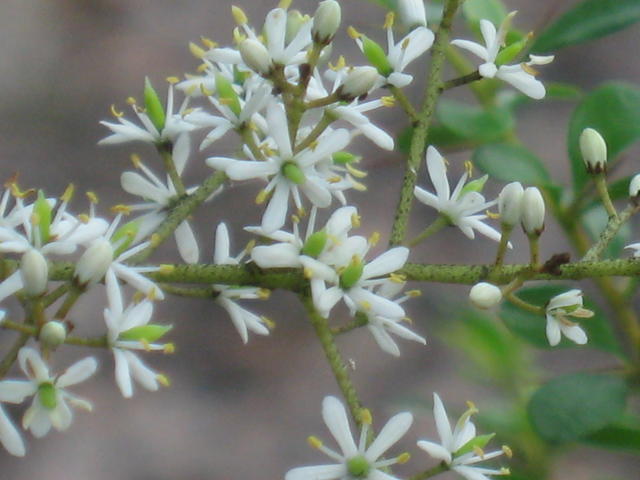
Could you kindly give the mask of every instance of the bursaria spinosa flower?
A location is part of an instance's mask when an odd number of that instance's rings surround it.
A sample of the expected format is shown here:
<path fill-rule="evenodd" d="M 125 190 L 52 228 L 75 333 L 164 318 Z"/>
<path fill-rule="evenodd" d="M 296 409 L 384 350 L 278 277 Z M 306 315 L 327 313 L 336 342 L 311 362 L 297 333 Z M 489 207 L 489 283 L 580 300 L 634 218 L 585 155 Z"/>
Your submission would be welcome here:
<path fill-rule="evenodd" d="M 522 214 L 522 201 L 524 190 L 520 182 L 511 182 L 502 189 L 498 197 L 498 208 L 501 222 L 503 226 L 512 227 L 520 222 Z"/>
<path fill-rule="evenodd" d="M 424 440 L 417 441 L 418 446 L 432 457 L 447 464 L 449 468 L 469 480 L 489 480 L 492 475 L 509 475 L 509 470 L 505 468 L 495 469 L 476 466 L 476 464 L 505 454 L 511 457 L 511 451 L 507 446 L 500 450 L 486 453 L 482 450 L 494 435 L 485 435 L 477 436 L 475 427 L 470 417 L 478 411 L 471 403 L 468 410 L 461 416 L 452 431 L 445 409 L 439 396 L 434 393 L 434 415 L 438 434 L 440 438 L 440 443 Z"/>
<path fill-rule="evenodd" d="M 311 34 L 314 41 L 322 45 L 326 45 L 331 42 L 340 25 L 341 19 L 341 11 L 340 4 L 334 0 L 323 0 L 318 6 L 314 15 Z"/>
<path fill-rule="evenodd" d="M 93 375 L 97 368 L 97 362 L 93 357 L 88 357 L 73 364 L 64 372 L 58 376 L 50 374 L 49 368 L 36 350 L 28 347 L 23 347 L 18 354 L 18 361 L 21 368 L 29 380 L 7 380 L 0 382 L 0 401 L 4 402 L 20 404 L 28 397 L 33 396 L 32 404 L 26 411 L 22 420 L 22 427 L 30 430 L 35 437 L 40 438 L 47 434 L 53 425 L 56 430 L 63 431 L 69 428 L 73 416 L 70 406 L 90 411 L 92 407 L 89 402 L 68 392 L 65 388 L 81 383 Z"/>
<path fill-rule="evenodd" d="M 585 128 L 580 136 L 579 141 L 580 150 L 588 172 L 594 174 L 606 172 L 607 152 L 607 146 L 604 139 L 597 130 L 590 128 Z"/>
<path fill-rule="evenodd" d="M 522 213 L 521 220 L 523 229 L 527 235 L 539 236 L 544 229 L 545 209 L 545 202 L 539 189 L 535 187 L 529 187 L 524 190 L 521 204 L 522 208 Z"/>
<path fill-rule="evenodd" d="M 592 317 L 595 313 L 590 310 L 583 308 L 583 301 L 581 289 L 574 289 L 553 297 L 546 306 L 546 335 L 551 346 L 555 346 L 560 342 L 562 334 L 577 344 L 586 344 L 588 339 L 583 329 L 575 322 L 569 319 L 569 317 L 579 318 L 583 319 Z"/>
<path fill-rule="evenodd" d="M 336 480 L 350 479 L 371 480 L 395 480 L 397 478 L 383 471 L 384 467 L 403 462 L 409 458 L 408 454 L 402 454 L 394 458 L 381 459 L 385 452 L 395 444 L 409 429 L 413 421 L 412 413 L 406 412 L 400 413 L 391 418 L 381 430 L 373 442 L 367 448 L 367 435 L 372 421 L 367 411 L 363 413 L 362 429 L 357 445 L 352 435 L 346 411 L 342 403 L 336 397 L 328 396 L 323 399 L 322 410 L 323 420 L 341 450 L 335 451 L 327 447 L 317 437 L 310 437 L 308 441 L 311 445 L 327 455 L 336 463 L 332 464 L 300 467 L 289 470 L 285 476 L 285 480 L 307 480 L 311 479 Z"/>
<path fill-rule="evenodd" d="M 485 210 L 494 205 L 496 201 L 487 202 L 484 197 L 478 190 L 482 188 L 486 177 L 469 183 L 465 185 L 468 175 L 466 171 L 451 192 L 447 176 L 445 161 L 435 147 L 429 146 L 427 150 L 426 159 L 428 174 L 435 189 L 436 195 L 419 187 L 415 187 L 414 194 L 419 201 L 437 210 L 450 224 L 458 227 L 468 238 L 473 239 L 476 231 L 495 241 L 500 241 L 500 233 L 483 222 L 487 215 L 477 213 Z"/>

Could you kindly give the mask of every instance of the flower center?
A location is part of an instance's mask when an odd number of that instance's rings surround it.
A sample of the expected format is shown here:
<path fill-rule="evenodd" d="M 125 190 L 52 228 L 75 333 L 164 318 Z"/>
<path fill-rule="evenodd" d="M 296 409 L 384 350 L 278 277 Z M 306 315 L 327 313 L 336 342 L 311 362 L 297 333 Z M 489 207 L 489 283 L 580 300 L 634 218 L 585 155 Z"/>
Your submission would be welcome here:
<path fill-rule="evenodd" d="M 366 478 L 370 470 L 370 465 L 366 458 L 362 454 L 347 460 L 346 464 L 348 472 L 352 477 L 359 478 Z"/>
<path fill-rule="evenodd" d="M 57 390 L 55 386 L 49 382 L 39 384 L 38 389 L 38 395 L 40 402 L 43 407 L 47 409 L 52 410 L 57 407 Z"/>
<path fill-rule="evenodd" d="M 292 162 L 286 162 L 282 167 L 282 173 L 288 180 L 297 185 L 305 184 L 306 178 L 299 166 Z"/>
<path fill-rule="evenodd" d="M 313 258 L 317 258 L 322 252 L 326 245 L 328 239 L 328 235 L 324 231 L 320 230 L 321 231 L 316 232 L 309 236 L 302 248 L 302 253 Z"/>
<path fill-rule="evenodd" d="M 363 273 L 364 266 L 361 260 L 355 255 L 352 260 L 348 266 L 344 269 L 340 275 L 340 287 L 345 290 L 349 289 L 355 285 L 360 279 Z"/>

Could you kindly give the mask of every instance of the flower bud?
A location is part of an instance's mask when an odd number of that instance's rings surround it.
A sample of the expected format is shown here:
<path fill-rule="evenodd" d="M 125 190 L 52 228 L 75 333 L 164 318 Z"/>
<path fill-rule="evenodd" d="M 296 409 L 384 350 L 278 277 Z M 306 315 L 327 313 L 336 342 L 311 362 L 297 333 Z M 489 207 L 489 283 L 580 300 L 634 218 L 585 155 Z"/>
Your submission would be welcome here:
<path fill-rule="evenodd" d="M 26 293 L 31 296 L 37 296 L 45 292 L 47 286 L 48 276 L 48 267 L 47 262 L 41 252 L 35 249 L 30 249 L 22 255 L 20 267 L 21 276 Z"/>
<path fill-rule="evenodd" d="M 424 0 L 398 0 L 398 4 L 397 7 L 401 22 L 408 28 L 412 29 L 419 26 L 427 26 Z"/>
<path fill-rule="evenodd" d="M 300 30 L 300 29 L 308 19 L 308 16 L 303 15 L 299 10 L 289 10 L 287 13 L 286 31 L 285 38 L 285 42 L 287 45 L 293 40 Z"/>
<path fill-rule="evenodd" d="M 523 192 L 522 203 L 522 216 L 521 220 L 523 229 L 528 235 L 540 235 L 544 229 L 545 204 L 540 191 L 535 187 L 529 187 Z"/>
<path fill-rule="evenodd" d="M 636 174 L 631 180 L 629 186 L 629 195 L 632 199 L 636 199 L 640 193 L 640 174 Z"/>
<path fill-rule="evenodd" d="M 144 95 L 144 100 L 146 112 L 149 118 L 160 133 L 164 128 L 166 120 L 166 115 L 164 109 L 156 91 L 155 90 L 148 77 L 145 78 Z"/>
<path fill-rule="evenodd" d="M 592 174 L 598 174 L 606 171 L 607 151 L 607 146 L 602 136 L 594 129 L 590 128 L 585 128 L 580 136 L 579 143 L 582 156 L 588 172 Z"/>
<path fill-rule="evenodd" d="M 270 55 L 265 46 L 257 40 L 247 39 L 241 42 L 238 48 L 240 52 L 242 59 L 247 66 L 254 71 L 262 75 L 268 74 L 271 68 L 271 60 Z"/>
<path fill-rule="evenodd" d="M 500 303 L 502 296 L 501 290 L 496 286 L 492 284 L 484 282 L 480 282 L 472 287 L 469 294 L 469 298 L 472 304 L 478 308 L 483 309 L 489 309 Z"/>
<path fill-rule="evenodd" d="M 113 248 L 111 244 L 108 240 L 102 238 L 93 242 L 89 248 L 87 248 L 76 264 L 75 273 L 75 278 L 80 284 L 95 283 L 102 279 L 113 261 Z"/>
<path fill-rule="evenodd" d="M 51 349 L 55 349 L 65 341 L 67 333 L 67 330 L 63 322 L 56 321 L 50 321 L 45 323 L 41 329 L 38 337 L 40 342 L 45 346 Z"/>
<path fill-rule="evenodd" d="M 347 100 L 351 100 L 366 94 L 372 89 L 379 77 L 378 71 L 374 67 L 364 66 L 353 68 L 347 75 L 340 89 L 340 95 Z"/>
<path fill-rule="evenodd" d="M 326 45 L 331 42 L 339 27 L 341 22 L 341 9 L 339 3 L 334 0 L 325 0 L 320 2 L 314 16 L 312 30 L 313 41 L 322 45 Z"/>
<path fill-rule="evenodd" d="M 498 197 L 498 207 L 501 221 L 503 225 L 513 226 L 520 222 L 522 209 L 522 199 L 524 191 L 522 185 L 518 182 L 513 182 L 508 184 L 503 188 Z"/>

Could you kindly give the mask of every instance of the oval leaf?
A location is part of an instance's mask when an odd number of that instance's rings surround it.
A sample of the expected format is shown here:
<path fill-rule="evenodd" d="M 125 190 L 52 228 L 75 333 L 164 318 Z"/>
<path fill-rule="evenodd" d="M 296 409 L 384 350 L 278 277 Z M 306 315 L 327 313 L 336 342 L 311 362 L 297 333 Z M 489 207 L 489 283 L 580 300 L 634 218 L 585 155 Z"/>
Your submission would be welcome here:
<path fill-rule="evenodd" d="M 618 377 L 580 373 L 557 378 L 544 385 L 533 394 L 528 406 L 528 413 L 533 426 L 542 438 L 551 443 L 562 443 L 576 440 L 598 431 L 616 419 L 623 413 L 627 392 L 627 387 L 624 381 Z"/>
<path fill-rule="evenodd" d="M 463 13 L 467 21 L 472 28 L 476 29 L 481 19 L 486 19 L 490 21 L 495 25 L 499 25 L 503 21 L 507 14 L 506 10 L 503 4 L 500 0 L 466 0 L 463 4 Z"/>
<path fill-rule="evenodd" d="M 627 27 L 640 20 L 640 2 L 636 0 L 586 0 L 564 14 L 539 35 L 532 48 L 533 52 L 545 53 L 554 51 L 567 46 L 577 44 L 604 36 Z"/>
<path fill-rule="evenodd" d="M 545 167 L 537 156 L 524 148 L 519 146 L 503 144 L 491 144 L 480 147 L 473 153 L 473 162 L 479 169 L 496 179 L 508 182 L 513 181 L 519 181 L 531 185 L 545 185 L 550 183 L 550 177 Z"/>
<path fill-rule="evenodd" d="M 436 116 L 442 125 L 464 140 L 483 143 L 500 140 L 514 127 L 514 121 L 509 110 L 502 108 L 490 108 L 486 109 L 448 100 L 442 100 L 437 107 Z"/>

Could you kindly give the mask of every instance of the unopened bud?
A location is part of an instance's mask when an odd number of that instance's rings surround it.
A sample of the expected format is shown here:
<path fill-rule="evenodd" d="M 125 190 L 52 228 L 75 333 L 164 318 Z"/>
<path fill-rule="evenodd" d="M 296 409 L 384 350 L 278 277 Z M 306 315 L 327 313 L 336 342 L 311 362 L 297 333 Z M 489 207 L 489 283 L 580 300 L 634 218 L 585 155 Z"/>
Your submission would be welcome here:
<path fill-rule="evenodd" d="M 582 156 L 588 172 L 594 174 L 602 173 L 606 171 L 607 153 L 607 146 L 602 136 L 594 129 L 590 128 L 585 128 L 580 136 L 579 143 Z"/>
<path fill-rule="evenodd" d="M 377 69 L 369 66 L 354 67 L 347 75 L 341 87 L 340 95 L 346 99 L 354 99 L 368 93 L 373 87 L 379 76 Z"/>
<path fill-rule="evenodd" d="M 320 2 L 314 16 L 312 30 L 312 36 L 315 42 L 325 46 L 331 42 L 339 27 L 341 22 L 341 8 L 338 2 L 334 0 L 325 0 Z"/>
<path fill-rule="evenodd" d="M 83 284 L 90 283 L 96 283 L 102 279 L 113 261 L 114 252 L 111 243 L 105 239 L 98 239 L 92 243 L 90 247 L 85 251 L 76 264 L 75 273 L 75 277 L 79 283 Z"/>
<path fill-rule="evenodd" d="M 513 226 L 520 222 L 521 218 L 522 206 L 521 208 L 524 190 L 522 186 L 519 182 L 513 182 L 508 184 L 503 188 L 498 197 L 498 207 L 500 215 L 500 219 L 503 225 Z"/>
<path fill-rule="evenodd" d="M 426 26 L 426 16 L 424 0 L 398 0 L 397 5 L 399 15 L 401 21 L 407 28 L 412 29 L 419 26 Z"/>
<path fill-rule="evenodd" d="M 55 349 L 65 341 L 67 333 L 67 330 L 63 322 L 56 321 L 50 321 L 45 323 L 41 329 L 38 337 L 40 342 L 45 346 L 51 349 Z"/>
<path fill-rule="evenodd" d="M 40 251 L 33 249 L 29 249 L 23 254 L 20 266 L 20 270 L 25 292 L 31 296 L 37 296 L 45 292 L 47 286 L 48 274 L 48 266 L 46 260 Z"/>
<path fill-rule="evenodd" d="M 264 45 L 258 41 L 253 39 L 246 39 L 240 43 L 238 48 L 245 64 L 254 71 L 265 76 L 271 70 L 271 59 L 269 53 Z"/>
<path fill-rule="evenodd" d="M 521 220 L 523 229 L 528 235 L 540 235 L 544 228 L 545 206 L 543 198 L 537 187 L 529 187 L 523 192 L 522 203 L 522 216 Z"/>
<path fill-rule="evenodd" d="M 483 309 L 489 309 L 500 303 L 502 296 L 501 290 L 496 286 L 492 284 L 484 282 L 480 282 L 473 286 L 469 294 L 469 298 L 472 304 L 478 308 Z"/>
<path fill-rule="evenodd" d="M 629 195 L 632 199 L 636 199 L 640 193 L 640 174 L 636 174 L 631 180 L 629 186 Z"/>

